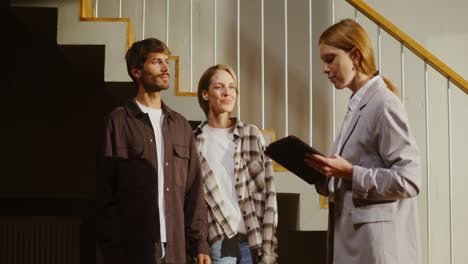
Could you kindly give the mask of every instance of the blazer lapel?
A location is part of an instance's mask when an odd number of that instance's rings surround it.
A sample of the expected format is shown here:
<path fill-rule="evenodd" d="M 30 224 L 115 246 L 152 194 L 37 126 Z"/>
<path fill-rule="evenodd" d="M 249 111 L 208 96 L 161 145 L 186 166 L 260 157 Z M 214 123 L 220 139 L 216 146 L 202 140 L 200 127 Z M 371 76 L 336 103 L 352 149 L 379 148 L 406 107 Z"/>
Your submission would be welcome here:
<path fill-rule="evenodd" d="M 342 131 L 341 131 L 337 134 L 332 147 L 332 153 L 337 153 L 338 143 L 339 139 L 341 135 Z"/>
<path fill-rule="evenodd" d="M 360 111 L 359 111 L 354 114 L 353 118 L 350 123 L 346 131 L 345 132 L 344 140 L 343 141 L 339 154 L 341 156 L 344 149 L 348 140 L 355 128 L 360 118 Z"/>
<path fill-rule="evenodd" d="M 366 91 L 361 100 L 355 114 L 354 115 L 346 130 L 347 131 L 341 131 L 346 134 L 344 134 L 344 139 L 339 154 L 341 156 L 344 149 L 358 122 L 361 117 L 361 112 L 365 107 L 369 101 L 382 86 L 383 85 L 378 82 L 383 82 L 382 79 L 379 79 Z M 385 87 L 385 83 L 384 86 L 382 87 Z"/>

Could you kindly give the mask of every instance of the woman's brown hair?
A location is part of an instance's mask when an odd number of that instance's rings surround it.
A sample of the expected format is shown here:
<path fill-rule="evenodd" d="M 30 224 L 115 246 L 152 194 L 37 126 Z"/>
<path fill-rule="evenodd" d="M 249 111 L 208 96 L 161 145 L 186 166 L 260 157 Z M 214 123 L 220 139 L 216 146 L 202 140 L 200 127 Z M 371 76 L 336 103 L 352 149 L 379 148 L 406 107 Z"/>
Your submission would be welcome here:
<path fill-rule="evenodd" d="M 345 19 L 331 26 L 322 33 L 319 40 L 319 44 L 325 44 L 349 52 L 354 49 L 358 50 L 361 55 L 356 69 L 367 75 L 374 76 L 379 74 L 375 64 L 375 57 L 371 42 L 366 32 L 360 24 L 351 19 Z M 382 76 L 384 81 L 387 86 L 394 94 L 398 94 L 398 88 L 389 80 Z"/>

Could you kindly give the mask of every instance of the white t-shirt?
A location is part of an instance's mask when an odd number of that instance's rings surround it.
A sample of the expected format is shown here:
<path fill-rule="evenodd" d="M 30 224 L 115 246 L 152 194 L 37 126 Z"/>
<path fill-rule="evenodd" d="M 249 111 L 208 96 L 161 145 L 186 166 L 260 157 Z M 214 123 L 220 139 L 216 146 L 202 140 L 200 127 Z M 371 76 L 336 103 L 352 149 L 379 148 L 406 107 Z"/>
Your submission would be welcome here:
<path fill-rule="evenodd" d="M 162 124 L 164 119 L 164 115 L 161 109 L 156 109 L 145 106 L 137 101 L 136 100 L 137 104 L 143 112 L 148 114 L 153 128 L 154 134 L 154 140 L 153 141 L 156 146 L 158 163 L 158 201 L 160 224 L 160 230 L 161 242 L 166 242 L 166 221 L 165 217 L 164 194 L 164 147 L 162 131 Z"/>
<path fill-rule="evenodd" d="M 236 144 L 234 143 L 233 130 L 232 128 L 213 128 L 206 124 L 203 128 L 205 142 L 203 145 L 202 153 L 209 165 L 213 173 L 222 194 L 224 194 L 224 200 L 230 209 L 233 222 L 237 227 L 237 232 L 240 233 L 246 234 L 245 225 L 243 220 L 235 187 L 234 170 L 234 156 Z"/>

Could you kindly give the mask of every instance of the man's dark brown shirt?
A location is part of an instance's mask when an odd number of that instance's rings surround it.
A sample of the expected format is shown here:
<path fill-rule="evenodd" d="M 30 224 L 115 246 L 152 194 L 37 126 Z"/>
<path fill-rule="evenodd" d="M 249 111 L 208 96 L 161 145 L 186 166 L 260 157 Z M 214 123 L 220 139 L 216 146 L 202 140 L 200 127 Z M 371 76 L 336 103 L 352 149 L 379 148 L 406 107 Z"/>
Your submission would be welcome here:
<path fill-rule="evenodd" d="M 105 131 L 103 160 L 99 164 L 97 188 L 98 225 L 97 229 L 98 239 L 102 249 L 106 263 L 127 263 L 150 264 L 155 263 L 155 253 L 160 260 L 161 251 L 157 186 L 158 170 L 157 155 L 153 130 L 149 116 L 141 111 L 134 100 L 130 100 L 127 104 L 112 111 L 108 118 Z M 162 131 L 164 142 L 164 192 L 167 241 L 165 263 L 186 263 L 186 242 L 193 257 L 199 254 L 208 254 L 207 233 L 207 215 L 198 156 L 191 128 L 185 118 L 162 103 L 163 120 Z"/>

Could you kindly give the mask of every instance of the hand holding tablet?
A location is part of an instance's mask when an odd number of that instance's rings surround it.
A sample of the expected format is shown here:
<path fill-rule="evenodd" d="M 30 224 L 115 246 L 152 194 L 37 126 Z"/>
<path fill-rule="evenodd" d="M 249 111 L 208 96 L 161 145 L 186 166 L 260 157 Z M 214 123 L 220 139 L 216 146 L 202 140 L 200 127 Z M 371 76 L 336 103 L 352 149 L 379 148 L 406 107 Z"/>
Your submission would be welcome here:
<path fill-rule="evenodd" d="M 313 185 L 323 175 L 309 166 L 307 164 L 304 160 L 307 154 L 316 154 L 324 157 L 324 155 L 295 136 L 291 135 L 271 143 L 266 149 L 265 154 L 284 167 L 308 183 Z"/>

